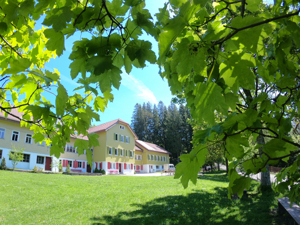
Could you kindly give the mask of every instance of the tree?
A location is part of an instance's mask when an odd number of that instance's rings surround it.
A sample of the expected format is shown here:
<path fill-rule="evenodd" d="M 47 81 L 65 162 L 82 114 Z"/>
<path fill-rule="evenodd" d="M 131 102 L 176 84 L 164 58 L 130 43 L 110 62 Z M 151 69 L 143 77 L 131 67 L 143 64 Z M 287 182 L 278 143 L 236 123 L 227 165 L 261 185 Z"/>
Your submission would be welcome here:
<path fill-rule="evenodd" d="M 6 161 L 4 156 L 1 162 L 0 169 L 2 170 L 6 170 L 7 169 L 6 165 Z"/>
<path fill-rule="evenodd" d="M 277 164 L 281 158 L 286 161 L 292 155 L 299 153 L 299 144 L 293 141 L 287 134 L 292 128 L 291 121 L 299 117 L 299 90 L 300 80 L 298 67 L 300 42 L 296 36 L 299 32 L 299 3 L 277 1 L 274 6 L 266 5 L 259 1 L 247 1 L 248 5 L 234 1 L 221 1 L 212 3 L 211 1 L 199 1 L 192 3 L 187 1 L 173 2 L 165 7 L 158 16 L 158 22 L 162 28 L 159 38 L 159 51 L 160 55 L 158 61 L 162 69 L 161 76 L 167 78 L 173 93 L 184 97 L 191 112 L 192 118 L 199 124 L 205 122 L 209 125 L 207 129 L 196 131 L 194 141 L 194 148 L 189 155 L 183 155 L 180 163 L 177 167 L 175 177 L 180 178 L 185 188 L 190 180 L 196 183 L 198 168 L 204 163 L 208 148 L 218 142 L 223 143 L 226 157 L 230 162 L 229 169 L 229 194 L 237 193 L 240 197 L 244 189 L 250 187 L 249 173 L 267 172 L 268 165 Z M 244 156 L 254 152 L 245 152 L 243 148 L 249 146 L 249 139 L 251 135 L 256 143 L 255 154 L 249 159 L 244 161 Z M 291 183 L 292 190 L 289 196 L 292 201 L 299 201 L 299 194 L 296 183 Z M 237 165 L 242 165 L 246 172 L 245 176 L 239 175 L 236 170 Z M 215 112 L 227 118 L 222 121 L 215 121 Z M 289 170 L 293 175 L 296 170 L 298 161 Z M 220 138 L 212 143 L 216 134 Z M 170 11 L 175 15 L 168 19 Z M 264 138 L 270 138 L 269 142 L 265 143 Z M 278 179 L 281 183 L 284 175 Z M 289 186 L 285 183 L 285 191 Z"/>
<path fill-rule="evenodd" d="M 88 136 L 88 141 L 77 139 L 75 145 L 80 155 L 87 149 L 88 162 L 92 163 L 91 147 L 98 145 L 97 135 L 86 133 L 93 119 L 99 120 L 98 111 L 104 111 L 109 101 L 113 100 L 112 87 L 119 88 L 122 68 L 129 74 L 133 66 L 139 68 L 145 67 L 147 63 L 159 63 L 162 77 L 168 80 L 172 93 L 185 99 L 194 122 L 200 124 L 204 122 L 210 126 L 205 130 L 200 130 L 194 135 L 192 152 L 181 156 L 181 162 L 177 167 L 175 177 L 180 178 L 185 188 L 190 180 L 196 183 L 198 169 L 204 163 L 207 150 L 217 133 L 219 139 L 214 141 L 223 144 L 226 158 L 229 162 L 229 192 L 241 195 L 244 188 L 249 188 L 250 182 L 249 173 L 265 172 L 268 165 L 275 165 L 281 160 L 287 161 L 289 157 L 298 154 L 300 145 L 291 139 L 288 134 L 292 127 L 291 121 L 299 121 L 299 33 L 299 3 L 295 1 L 275 1 L 275 5 L 265 5 L 262 0 L 251 1 L 213 0 L 176 1 L 170 0 L 156 15 L 157 21 L 155 25 L 149 12 L 145 7 L 145 0 L 105 1 L 86 0 L 74 1 L 15 1 L 9 0 L 0 4 L 0 60 L 1 70 L 0 109 L 8 116 L 14 108 L 23 113 L 19 119 L 22 126 L 30 127 L 35 133 L 34 138 L 36 142 L 46 140 L 47 144 L 52 144 L 50 154 L 58 157 L 74 132 Z M 84 90 L 84 95 L 77 94 L 69 95 L 60 80 L 59 71 L 47 71 L 43 66 L 50 58 L 62 55 L 65 50 L 64 45 L 65 39 L 79 32 L 86 33 L 88 37 L 74 42 L 70 59 L 71 77 L 81 85 L 76 90 Z M 281 192 L 290 189 L 290 202 L 299 201 L 299 190 L 296 177 L 288 181 L 284 181 L 286 174 L 295 175 L 299 158 L 278 177 Z M 151 43 L 140 38 L 143 32 L 151 35 L 159 42 L 159 56 L 158 61 L 151 47 Z M 250 135 L 254 139 L 256 146 L 251 159 L 244 161 L 244 156 L 251 153 L 243 151 L 248 146 Z M 56 102 L 52 104 L 42 94 L 55 87 Z M 246 176 L 241 176 L 235 171 L 238 164 L 246 170 Z M 43 20 L 44 29 L 38 30 L 34 23 L 39 19 Z M 225 117 L 223 121 L 215 121 L 215 112 Z M 261 141 L 266 138 L 270 138 L 269 142 L 259 146 L 258 136 Z M 162 134 L 162 143 L 166 145 L 166 135 Z M 166 126 L 166 115 L 162 124 Z"/>
<path fill-rule="evenodd" d="M 24 149 L 22 148 L 18 148 L 20 147 L 16 148 L 15 146 L 12 146 L 13 150 L 9 151 L 9 158 L 12 162 L 13 168 L 14 171 L 15 169 L 17 164 L 21 161 L 23 161 L 24 156 L 23 153 Z"/>

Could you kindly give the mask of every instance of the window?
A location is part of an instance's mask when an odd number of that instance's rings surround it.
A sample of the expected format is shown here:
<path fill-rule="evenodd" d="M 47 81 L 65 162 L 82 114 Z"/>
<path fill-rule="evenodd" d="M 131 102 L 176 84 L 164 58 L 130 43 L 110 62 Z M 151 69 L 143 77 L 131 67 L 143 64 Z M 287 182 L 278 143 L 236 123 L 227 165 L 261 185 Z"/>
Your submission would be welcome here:
<path fill-rule="evenodd" d="M 142 160 L 142 156 L 140 155 L 135 155 L 135 160 Z"/>
<path fill-rule="evenodd" d="M 126 143 L 129 143 L 129 138 L 130 137 L 126 136 Z"/>
<path fill-rule="evenodd" d="M 155 160 L 158 161 L 158 156 L 155 156 Z"/>
<path fill-rule="evenodd" d="M 123 156 L 123 149 L 120 149 L 120 156 Z"/>
<path fill-rule="evenodd" d="M 112 169 L 116 169 L 116 163 L 112 163 Z"/>
<path fill-rule="evenodd" d="M 121 139 L 120 137 L 121 140 L 119 141 L 124 142 L 124 135 L 121 135 Z"/>
<path fill-rule="evenodd" d="M 148 158 L 150 161 L 151 159 L 151 155 L 149 153 Z"/>
<path fill-rule="evenodd" d="M 127 164 L 127 169 L 131 169 L 131 164 Z"/>
<path fill-rule="evenodd" d="M 133 151 L 130 151 L 130 157 L 133 158 Z"/>
<path fill-rule="evenodd" d="M 122 125 L 120 125 L 120 129 L 123 130 L 125 130 L 125 127 Z"/>
<path fill-rule="evenodd" d="M 25 141 L 25 143 L 30 144 L 32 143 L 32 135 L 30 134 L 26 134 Z"/>
<path fill-rule="evenodd" d="M 118 154 L 118 149 L 116 147 L 115 152 L 116 157 Z"/>
<path fill-rule="evenodd" d="M 5 129 L 1 128 L 0 129 L 0 139 L 4 139 L 5 131 Z"/>
<path fill-rule="evenodd" d="M 76 148 L 75 150 L 74 146 L 68 145 L 66 145 L 65 150 L 66 152 L 77 153 Z"/>
<path fill-rule="evenodd" d="M 38 146 L 45 146 L 45 141 L 41 142 L 38 142 Z"/>
<path fill-rule="evenodd" d="M 19 132 L 15 131 L 13 131 L 12 134 L 12 139 L 10 140 L 14 141 L 18 141 L 19 137 Z"/>
<path fill-rule="evenodd" d="M 1 148 L 0 150 L 0 160 L 2 158 L 2 154 L 3 150 Z"/>
<path fill-rule="evenodd" d="M 119 140 L 119 136 L 116 132 L 114 135 L 114 140 L 118 141 Z"/>
<path fill-rule="evenodd" d="M 72 161 L 68 161 L 69 166 L 72 167 Z"/>
<path fill-rule="evenodd" d="M 21 162 L 29 162 L 30 160 L 30 154 L 23 154 L 23 161 Z"/>
<path fill-rule="evenodd" d="M 78 163 L 78 168 L 82 168 L 82 162 L 78 162 L 80 161 L 76 162 Z"/>
<path fill-rule="evenodd" d="M 158 164 L 156 167 L 157 171 L 159 168 Z"/>
<path fill-rule="evenodd" d="M 138 160 L 137 156 L 139 155 L 135 155 L 135 160 Z"/>
<path fill-rule="evenodd" d="M 128 157 L 128 150 L 125 150 L 125 156 Z"/>
<path fill-rule="evenodd" d="M 36 163 L 39 164 L 44 164 L 44 157 L 38 156 L 37 155 L 37 159 Z"/>
<path fill-rule="evenodd" d="M 110 147 L 108 147 L 108 154 L 111 155 L 112 155 L 112 148 Z"/>
<path fill-rule="evenodd" d="M 154 155 L 151 155 L 151 160 L 154 160 Z"/>

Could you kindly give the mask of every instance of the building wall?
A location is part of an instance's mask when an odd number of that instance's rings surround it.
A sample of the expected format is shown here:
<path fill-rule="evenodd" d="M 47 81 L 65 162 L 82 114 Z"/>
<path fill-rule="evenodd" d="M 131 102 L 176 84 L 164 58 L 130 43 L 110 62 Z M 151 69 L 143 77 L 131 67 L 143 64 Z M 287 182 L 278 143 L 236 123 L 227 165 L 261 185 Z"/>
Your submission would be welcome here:
<path fill-rule="evenodd" d="M 68 152 L 65 151 L 64 153 L 61 153 L 60 158 L 69 159 L 77 160 L 82 161 L 86 161 L 87 159 L 87 158 L 85 154 L 83 154 L 79 156 L 78 153 Z M 74 147 L 75 141 L 77 139 L 71 138 L 69 143 L 66 144 L 69 145 L 70 145 Z"/>
<path fill-rule="evenodd" d="M 27 133 L 28 134 L 34 135 L 33 131 L 29 130 L 29 129 L 24 127 L 20 127 L 19 123 L 7 120 L 0 119 L 0 128 L 5 129 L 5 132 L 4 139 L 0 139 L 0 148 L 13 149 L 12 145 L 16 148 L 24 148 L 27 152 L 44 154 L 49 156 L 50 154 L 50 148 L 45 145 L 46 146 L 39 146 L 37 142 L 36 144 L 32 138 L 31 143 L 32 144 L 25 143 L 25 138 Z M 18 141 L 12 141 L 12 133 L 13 131 L 17 131 L 19 132 L 19 136 Z"/>
<path fill-rule="evenodd" d="M 106 156 L 106 160 L 104 161 L 111 162 L 131 163 L 134 164 L 135 162 L 135 140 L 134 136 L 130 130 L 127 126 L 125 126 L 125 130 L 121 130 L 119 126 L 123 124 L 116 124 L 106 132 L 106 148 L 105 152 Z M 122 157 L 121 155 L 120 157 L 120 150 L 116 156 L 114 152 L 112 153 L 114 154 L 110 155 L 108 153 L 107 147 L 115 148 L 119 149 L 123 149 L 124 152 Z M 114 140 L 114 134 L 123 135 L 124 135 L 124 142 L 121 142 L 120 138 L 119 136 L 119 140 Z M 125 150 L 133 151 L 133 155 L 131 158 L 129 155 L 125 157 Z M 125 138 L 127 135 L 129 138 L 129 143 L 126 143 L 126 139 Z"/>
<path fill-rule="evenodd" d="M 106 133 L 108 132 L 100 132 L 99 134 L 98 132 L 99 138 L 98 138 L 100 146 L 94 147 L 94 149 L 93 158 L 94 162 L 100 162 L 105 161 L 106 153 L 106 144 L 107 138 Z"/>
<path fill-rule="evenodd" d="M 135 158 L 135 165 L 143 165 L 143 152 L 141 151 L 135 151 L 135 155 L 139 155 L 142 156 L 142 160 L 136 160 Z"/>

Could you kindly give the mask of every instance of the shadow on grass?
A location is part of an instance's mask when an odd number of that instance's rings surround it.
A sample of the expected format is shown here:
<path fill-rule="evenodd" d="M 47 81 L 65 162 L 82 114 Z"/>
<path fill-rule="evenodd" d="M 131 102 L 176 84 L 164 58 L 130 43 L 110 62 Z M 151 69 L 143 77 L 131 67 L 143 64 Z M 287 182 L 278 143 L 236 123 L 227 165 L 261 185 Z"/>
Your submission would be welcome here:
<path fill-rule="evenodd" d="M 91 218 L 91 223 L 96 224 L 166 224 L 226 224 L 230 225 L 235 224 L 245 224 L 249 225 L 254 224 L 278 224 L 277 215 L 275 210 L 276 206 L 275 194 L 272 192 L 262 195 L 260 194 L 246 199 L 236 200 L 229 200 L 227 196 L 227 188 L 215 188 L 211 193 L 198 190 L 186 196 L 169 196 L 158 198 L 143 204 L 132 204 L 140 209 L 133 211 L 126 211 L 126 209 L 114 216 L 108 215 L 100 217 L 95 217 Z"/>

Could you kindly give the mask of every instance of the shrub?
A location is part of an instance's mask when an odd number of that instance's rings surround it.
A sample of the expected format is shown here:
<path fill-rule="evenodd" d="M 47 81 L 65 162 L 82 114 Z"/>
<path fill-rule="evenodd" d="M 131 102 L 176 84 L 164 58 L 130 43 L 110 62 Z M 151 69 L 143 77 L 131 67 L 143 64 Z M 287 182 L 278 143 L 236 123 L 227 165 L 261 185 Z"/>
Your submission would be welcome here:
<path fill-rule="evenodd" d="M 17 164 L 21 161 L 23 161 L 23 154 L 24 148 L 18 148 L 20 147 L 16 148 L 16 147 L 12 145 L 13 151 L 12 149 L 9 153 L 9 158 L 12 162 L 13 167 L 13 171 L 15 169 Z"/>
<path fill-rule="evenodd" d="M 94 173 L 98 173 L 102 170 L 100 169 L 99 169 L 95 168 L 93 172 Z"/>
<path fill-rule="evenodd" d="M 43 172 L 43 168 L 41 167 L 38 168 L 38 173 L 42 173 Z"/>
<path fill-rule="evenodd" d="M 36 165 L 33 169 L 33 172 L 36 173 L 38 172 L 38 169 Z"/>
<path fill-rule="evenodd" d="M 3 157 L 0 167 L 1 170 L 6 170 L 7 169 L 6 164 L 5 158 Z"/>
<path fill-rule="evenodd" d="M 66 173 L 71 173 L 69 164 L 68 164 L 66 169 Z"/>
<path fill-rule="evenodd" d="M 103 168 L 100 173 L 105 174 L 105 170 Z"/>
<path fill-rule="evenodd" d="M 62 164 L 59 163 L 58 169 L 59 167 L 59 172 L 62 172 L 63 170 Z"/>

